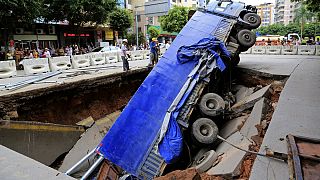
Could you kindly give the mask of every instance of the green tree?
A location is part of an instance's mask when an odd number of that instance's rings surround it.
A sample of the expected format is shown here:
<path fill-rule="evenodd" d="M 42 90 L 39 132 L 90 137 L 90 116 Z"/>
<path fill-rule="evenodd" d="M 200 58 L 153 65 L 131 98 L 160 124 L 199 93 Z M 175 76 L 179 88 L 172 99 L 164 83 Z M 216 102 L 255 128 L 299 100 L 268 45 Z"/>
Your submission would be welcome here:
<path fill-rule="evenodd" d="M 63 1 L 59 0 L 44 0 L 44 4 L 45 10 L 44 16 L 48 21 L 53 20 L 57 21 L 62 20 L 68 20 L 70 25 L 76 25 L 80 26 L 85 23 L 100 24 L 107 22 L 108 16 L 110 11 L 113 11 L 116 7 L 116 1 L 114 0 L 70 0 Z"/>
<path fill-rule="evenodd" d="M 290 0 L 293 2 L 301 2 L 306 5 L 307 10 L 312 11 L 310 12 L 316 13 L 316 14 L 318 18 L 319 21 L 320 17 L 320 1 L 318 0 Z"/>
<path fill-rule="evenodd" d="M 111 28 L 112 26 L 114 37 L 114 41 L 115 39 L 115 31 L 117 31 L 123 34 L 124 31 L 132 26 L 133 22 L 133 15 L 129 11 L 125 9 L 117 8 L 116 10 L 110 13 L 109 21 Z"/>
<path fill-rule="evenodd" d="M 14 23 L 18 22 L 25 23 L 29 23 L 33 22 L 33 20 L 41 16 L 41 14 L 43 11 L 43 0 L 0 0 L 1 7 L 0 12 L 0 26 L 3 27 L 7 27 L 9 22 L 10 23 Z"/>
<path fill-rule="evenodd" d="M 126 35 L 127 41 L 128 39 L 128 44 L 132 45 L 136 45 L 136 34 L 134 33 L 130 33 Z M 146 41 L 146 39 L 143 33 L 141 31 L 140 33 L 139 31 L 138 36 L 139 43 L 144 44 Z"/>
<path fill-rule="evenodd" d="M 282 35 L 286 34 L 286 30 L 284 25 L 280 24 L 274 24 L 267 26 L 263 26 L 258 29 L 257 28 L 257 32 L 258 32 L 263 35 Z"/>
<path fill-rule="evenodd" d="M 155 27 L 152 27 L 152 26 L 148 28 L 148 34 L 149 34 L 151 38 L 155 38 L 159 37 L 160 33 L 160 30 Z"/>
<path fill-rule="evenodd" d="M 160 21 L 162 29 L 169 32 L 180 32 L 181 30 L 185 25 L 188 21 L 188 13 L 189 9 L 186 7 L 174 6 L 173 8 L 169 10 L 168 15 L 165 15 L 160 18 Z"/>
<path fill-rule="evenodd" d="M 308 10 L 307 10 L 306 6 L 304 2 L 302 2 L 299 8 L 295 10 L 295 16 L 294 21 L 300 24 L 300 31 L 301 37 L 302 37 L 304 30 L 305 22 L 307 21 L 311 21 L 314 16 L 315 18 L 315 14 Z"/>

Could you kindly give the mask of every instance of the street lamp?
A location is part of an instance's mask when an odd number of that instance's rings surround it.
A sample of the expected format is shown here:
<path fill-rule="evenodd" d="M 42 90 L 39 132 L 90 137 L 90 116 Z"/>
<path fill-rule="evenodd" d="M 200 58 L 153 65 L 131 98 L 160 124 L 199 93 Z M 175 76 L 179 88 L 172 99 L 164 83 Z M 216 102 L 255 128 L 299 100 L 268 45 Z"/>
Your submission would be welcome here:
<path fill-rule="evenodd" d="M 137 16 L 135 18 L 136 22 L 135 20 L 136 24 L 136 47 L 140 46 L 139 45 L 139 41 L 138 37 L 139 39 L 138 34 L 138 13 L 136 8 L 135 16 Z"/>

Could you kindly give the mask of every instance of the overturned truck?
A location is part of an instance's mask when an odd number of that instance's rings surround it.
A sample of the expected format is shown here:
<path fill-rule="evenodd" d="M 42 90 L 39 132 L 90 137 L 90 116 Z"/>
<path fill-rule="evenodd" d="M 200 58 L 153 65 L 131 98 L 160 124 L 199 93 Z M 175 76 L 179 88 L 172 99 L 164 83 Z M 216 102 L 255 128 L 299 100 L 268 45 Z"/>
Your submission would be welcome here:
<path fill-rule="evenodd" d="M 226 101 L 218 89 L 221 84 L 223 73 L 228 71 L 240 61 L 239 54 L 255 44 L 255 35 L 251 30 L 257 28 L 261 22 L 260 18 L 256 13 L 255 7 L 241 3 L 229 1 L 211 1 L 206 8 L 196 11 L 151 72 L 142 84 L 105 137 L 97 149 L 100 155 L 119 166 L 127 172 L 141 179 L 151 179 L 162 174 L 166 165 L 180 160 L 183 149 L 191 147 L 199 147 L 208 146 L 215 142 L 218 132 L 218 128 L 215 116 L 221 116 L 224 112 Z"/>

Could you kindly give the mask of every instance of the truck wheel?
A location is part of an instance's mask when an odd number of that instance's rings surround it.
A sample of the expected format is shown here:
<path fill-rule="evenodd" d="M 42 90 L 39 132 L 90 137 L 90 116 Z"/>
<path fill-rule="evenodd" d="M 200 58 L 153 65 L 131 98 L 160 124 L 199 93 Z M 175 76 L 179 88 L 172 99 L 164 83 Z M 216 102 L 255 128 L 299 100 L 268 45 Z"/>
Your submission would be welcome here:
<path fill-rule="evenodd" d="M 250 23 L 250 27 L 251 29 L 255 29 L 259 27 L 261 23 L 261 19 L 260 16 L 254 13 L 248 13 L 244 15 L 243 20 L 246 22 Z"/>
<path fill-rule="evenodd" d="M 237 37 L 239 44 L 245 47 L 250 47 L 254 45 L 256 40 L 256 36 L 252 31 L 245 29 L 242 30 L 238 32 Z"/>
<path fill-rule="evenodd" d="M 225 107 L 225 103 L 222 97 L 221 98 L 218 94 L 212 93 L 206 93 L 201 99 L 199 105 L 201 112 L 205 114 L 205 115 L 212 116 L 216 116 L 220 114 L 221 112 Z"/>
<path fill-rule="evenodd" d="M 218 132 L 218 128 L 216 124 L 210 119 L 206 118 L 199 118 L 193 123 L 192 128 L 192 134 L 195 139 L 200 143 L 205 144 L 212 144 L 217 138 Z"/>
<path fill-rule="evenodd" d="M 217 153 L 213 150 L 201 149 L 195 157 L 193 164 L 193 168 L 194 167 L 199 171 L 197 172 L 202 173 L 208 170 L 213 164 L 217 159 Z"/>

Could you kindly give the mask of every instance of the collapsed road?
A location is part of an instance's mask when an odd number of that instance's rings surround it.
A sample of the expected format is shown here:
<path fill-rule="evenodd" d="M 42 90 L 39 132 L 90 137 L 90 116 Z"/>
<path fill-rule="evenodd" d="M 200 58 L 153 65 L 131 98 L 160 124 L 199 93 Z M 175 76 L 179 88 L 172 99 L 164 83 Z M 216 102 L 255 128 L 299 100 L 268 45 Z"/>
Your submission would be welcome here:
<path fill-rule="evenodd" d="M 288 131 L 283 131 L 268 133 L 268 126 L 272 127 L 272 116 L 277 117 L 278 100 L 287 80 L 286 73 L 275 76 L 266 72 L 255 73 L 258 68 L 255 67 L 248 72 L 242 69 L 234 70 L 234 66 L 240 62 L 239 54 L 252 46 L 255 40 L 252 30 L 258 27 L 261 23 L 255 7 L 236 2 L 210 2 L 207 9 L 197 11 L 146 79 L 143 70 L 135 70 L 111 76 L 92 77 L 88 80 L 78 80 L 77 76 L 90 74 L 88 69 L 60 77 L 60 72 L 52 76 L 72 79 L 70 83 L 60 85 L 62 96 L 58 93 L 57 86 L 44 87 L 38 84 L 26 87 L 29 83 L 21 82 L 5 85 L 5 89 L 14 91 L 3 91 L 2 116 L 1 132 L 3 144 L 18 151 L 42 162 L 66 174 L 81 179 L 92 178 L 113 179 L 130 177 L 142 179 L 152 179 L 158 177 L 165 179 L 177 179 L 222 178 L 227 179 L 260 177 L 262 166 L 256 162 L 260 157 L 268 159 L 267 176 L 269 180 L 269 164 L 273 163 L 282 170 L 288 165 L 288 173 L 279 173 L 279 177 L 286 179 L 290 177 L 313 177 L 318 167 L 314 162 L 319 161 L 317 151 L 309 151 L 310 147 L 317 146 L 318 140 L 310 136 L 313 131 L 312 127 L 303 135 L 304 128 L 296 128 L 296 124 Z M 16 163 L 7 158 L 18 159 L 20 155 L 2 146 L 3 166 L 9 163 L 11 168 Z M 299 67 L 313 68 L 318 66 L 301 60 L 288 74 L 306 72 Z M 56 171 L 41 165 L 27 158 L 21 158 L 27 164 L 40 167 L 49 177 Z M 57 140 L 64 144 L 61 150 L 59 145 L 41 146 L 38 150 L 43 156 L 36 157 L 38 146 L 53 141 L 55 137 L 62 137 Z M 25 133 L 19 141 L 12 143 L 10 137 L 17 139 L 21 136 L 13 136 L 20 132 Z M 30 95 L 25 100 L 22 94 L 33 91 L 37 92 L 35 96 Z M 127 76 L 133 73 L 142 73 L 138 80 Z M 37 173 L 29 169 L 25 172 L 29 178 Z M 136 92 L 127 105 L 128 100 L 135 90 Z M 53 122 L 66 125 L 49 124 L 46 122 Z M 277 164 L 269 159 L 277 159 Z M 278 112 L 280 121 L 283 115 Z M 49 156 L 50 150 L 56 153 Z M 49 72 L 45 78 L 51 78 Z M 16 177 L 20 173 L 11 173 Z M 288 152 L 283 149 L 288 145 Z M 53 147 L 58 146 L 59 152 Z M 209 24 L 208 19 L 214 19 Z M 44 122 L 29 122 L 35 120 Z M 278 119 L 278 125 L 283 125 Z M 280 166 L 278 161 L 284 162 Z M 242 73 L 248 77 L 243 78 Z M 76 161 L 74 165 L 69 163 Z M 176 172 L 184 169 L 188 170 Z"/>
<path fill-rule="evenodd" d="M 295 79 L 287 81 L 285 80 L 293 73 L 295 77 L 301 77 L 303 72 L 306 71 L 306 75 L 312 77 L 312 80 L 317 82 L 317 77 L 320 77 L 315 74 L 311 76 L 307 74 L 307 72 L 312 72 L 312 68 L 317 68 L 319 63 L 319 57 L 311 56 L 290 56 L 289 59 L 291 60 L 283 60 L 283 56 L 270 56 L 248 55 L 241 55 L 242 61 L 236 71 L 232 72 L 236 78 L 233 82 L 235 89 L 234 94 L 239 98 L 243 98 L 251 93 L 255 90 L 273 83 L 275 79 L 278 82 L 287 82 L 285 86 L 291 86 L 290 82 L 300 87 L 301 82 L 297 82 Z M 85 139 L 78 142 L 76 140 L 70 145 L 69 149 L 59 152 L 62 154 L 64 154 L 62 158 L 59 158 L 58 165 L 54 164 L 52 167 L 58 169 L 62 172 L 64 172 L 80 159 L 94 147 L 98 145 L 103 136 L 103 134 L 99 136 L 95 135 L 97 133 L 89 133 L 88 134 L 89 130 L 94 132 L 95 127 L 91 125 L 88 126 L 94 127 L 89 129 L 85 132 L 88 135 L 81 135 Z M 278 103 L 283 104 L 282 102 L 277 103 L 277 100 L 282 89 L 283 83 L 276 83 L 276 89 L 272 88 L 272 90 L 276 90 L 275 94 L 271 94 L 268 105 L 269 109 L 261 120 L 261 125 L 266 126 L 266 120 L 268 125 L 261 132 L 259 129 L 259 136 L 254 139 L 255 141 L 260 142 L 260 145 L 263 140 L 263 136 L 260 136 L 268 131 L 268 126 L 273 127 L 271 119 L 273 110 L 279 107 Z M 247 153 L 241 161 L 240 170 L 238 169 L 240 173 L 237 177 L 248 178 L 251 174 L 252 178 L 257 175 L 260 177 L 256 178 L 261 180 L 259 173 L 265 172 L 265 170 L 261 171 L 265 167 L 260 165 L 255 165 L 253 171 L 251 172 L 251 168 L 254 162 L 255 158 L 251 156 Z M 250 112 L 252 113 L 250 109 L 243 114 L 233 120 L 229 121 L 229 125 L 225 125 L 226 128 L 222 128 L 220 132 L 220 136 L 227 137 L 231 135 L 225 135 L 226 131 L 225 129 L 232 127 L 231 134 L 237 132 L 239 123 L 242 124 L 242 122 L 250 116 Z M 305 105 L 304 108 L 305 113 L 310 114 L 307 116 L 299 117 L 295 123 L 291 123 L 292 127 L 300 127 L 296 125 L 299 123 L 304 122 L 304 126 L 308 126 L 315 117 L 313 119 L 314 114 L 308 110 L 311 106 Z M 59 141 L 55 141 L 53 137 L 53 139 L 44 139 L 45 141 L 38 141 L 35 139 L 33 139 L 32 143 L 29 142 L 29 148 L 31 144 L 33 145 L 39 145 L 37 148 L 43 144 L 51 144 L 54 146 L 59 147 L 59 144 L 66 144 Z M 295 92 L 299 94 L 299 99 L 304 99 L 305 103 L 310 102 L 309 93 L 306 93 L 309 88 L 305 89 L 305 88 L 300 92 Z M 98 123 L 98 132 L 105 132 L 111 127 L 112 123 L 108 122 L 103 128 L 100 124 L 104 123 Z M 318 88 L 309 85 L 316 84 L 308 82 L 304 82 L 307 84 L 305 86 L 310 88 L 316 95 Z M 30 168 L 34 165 L 26 162 L 30 161 L 24 158 L 19 158 L 16 163 L 27 163 Z M 315 136 L 316 129 L 311 131 L 308 133 L 304 132 L 305 136 L 320 138 Z M 275 165 L 271 165 L 268 169 L 269 169 L 269 175 L 263 175 L 265 176 L 272 177 L 273 171 L 278 169 L 272 168 Z M 175 172 L 175 174 L 170 174 L 176 177 L 181 177 L 181 175 L 186 174 L 185 172 Z M 280 172 L 274 172 L 279 177 L 282 173 L 287 174 L 287 169 L 285 168 Z M 84 125 L 89 122 L 87 117 L 91 114 L 86 114 L 81 118 L 87 120 L 81 125 Z M 279 62 L 284 70 L 283 72 L 288 72 L 286 73 L 279 73 L 278 68 Z M 285 115 L 286 116 L 295 115 L 291 113 L 282 113 L 282 119 L 286 119 Z M 288 131 L 294 134 L 300 132 L 291 127 Z M 251 150 L 259 151 L 259 146 L 251 146 L 250 149 Z M 114 170 L 110 172 L 116 172 L 119 174 L 115 175 L 111 177 L 119 177 L 121 173 L 119 173 L 121 171 Z M 34 176 L 40 172 L 26 171 L 30 174 Z M 80 130 L 80 133 L 84 131 L 80 129 L 83 128 L 87 129 L 88 125 L 80 127 L 76 127 Z M 57 96 L 62 96 L 64 91 L 60 91 L 62 92 L 57 91 Z M 5 160 L 1 162 L 3 167 L 8 165 Z M 32 100 L 33 96 L 25 96 L 25 99 Z M 0 130 L 0 134 L 4 132 L 3 125 L 2 123 Z M 65 156 L 71 148 L 73 149 L 71 154 Z M 43 99 L 46 99 L 46 95 L 50 96 L 50 93 L 46 94 L 43 94 Z M 280 105 L 285 112 L 286 105 Z M 7 150 L 1 152 L 6 152 L 1 157 L 7 156 Z M 25 134 L 26 130 L 22 130 L 19 134 Z M 84 171 L 91 166 L 86 165 L 83 171 Z M 85 150 L 81 152 L 77 147 L 80 147 Z M 192 173 L 187 173 L 188 177 L 192 177 Z M 229 172 L 224 175 L 227 177 L 231 175 Z M 201 177 L 206 177 L 209 175 L 201 174 Z M 21 172 L 24 171 L 23 168 L 28 169 L 28 167 L 22 167 Z M 23 140 L 17 140 L 21 143 L 26 142 Z M 69 157 L 67 161 L 64 162 L 64 156 L 65 158 Z M 296 87 L 294 91 L 300 90 L 301 89 Z M 311 107 L 319 107 L 319 106 L 315 104 Z M 1 171 L 1 175 L 8 174 Z M 63 161 L 63 166 L 65 167 L 61 167 L 61 161 Z M 45 132 L 51 132 L 48 128 Z M 30 134 L 38 136 L 34 132 Z M 46 169 L 42 169 L 41 171 L 46 172 Z M 39 151 L 38 156 L 43 152 Z M 5 136 L 1 136 L 2 141 Z M 315 103 L 320 101 L 311 101 Z M 87 143 L 93 141 L 93 143 L 89 144 Z M 141 78 L 140 83 L 144 80 Z M 75 123 L 71 124 L 68 125 L 76 125 Z M 52 164 L 43 162 L 48 165 Z M 77 86 L 81 86 L 80 82 Z M 313 124 L 317 124 L 316 120 Z M 288 128 L 283 128 L 281 129 L 285 130 Z M 280 129 L 276 128 L 277 132 Z M 104 87 L 109 85 L 105 84 Z M 24 146 L 20 143 L 21 147 Z M 81 173 L 77 176 L 80 177 Z M 291 89 L 290 91 L 285 94 L 290 93 Z M 30 110 L 36 110 L 35 108 Z M 20 122 L 23 119 L 19 119 Z M 60 121 L 56 121 L 57 124 Z M 86 147 L 82 147 L 83 144 Z M 259 167 L 262 168 L 259 171 Z M 194 173 L 195 176 L 198 173 Z M 122 86 L 117 86 L 120 88 Z M 318 127 L 317 125 L 313 127 Z M 257 157 L 260 159 L 262 157 Z M 283 98 L 284 100 L 287 98 Z M 300 103 L 294 102 L 298 104 Z M 281 111 L 280 109 L 277 111 Z M 267 135 L 271 133 L 267 133 Z M 74 145 L 77 143 L 78 145 Z M 33 97 L 36 98 L 37 96 Z"/>

